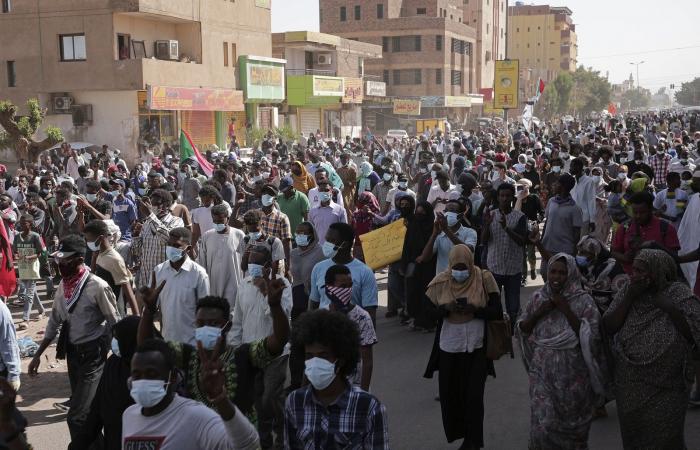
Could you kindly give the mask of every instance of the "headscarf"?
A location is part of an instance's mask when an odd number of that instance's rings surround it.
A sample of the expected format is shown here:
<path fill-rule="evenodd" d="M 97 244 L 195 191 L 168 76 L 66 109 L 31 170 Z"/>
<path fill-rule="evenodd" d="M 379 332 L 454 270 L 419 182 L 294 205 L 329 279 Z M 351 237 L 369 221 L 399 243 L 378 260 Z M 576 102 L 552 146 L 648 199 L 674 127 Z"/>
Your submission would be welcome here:
<path fill-rule="evenodd" d="M 579 251 L 590 253 L 594 256 L 594 260 L 590 262 L 588 266 L 584 268 L 580 268 L 584 288 L 592 295 L 599 307 L 606 309 L 614 293 L 624 288 L 629 281 L 629 277 L 625 274 L 617 261 L 613 258 L 608 250 L 601 241 L 591 235 L 587 235 L 582 237 L 577 245 Z M 605 304 L 601 304 L 603 300 Z"/>
<path fill-rule="evenodd" d="M 648 267 L 650 274 L 658 293 L 662 292 L 671 284 L 677 281 L 678 277 L 675 261 L 668 253 L 662 250 L 650 249 L 644 249 L 639 252 L 635 258 L 643 261 Z"/>
<path fill-rule="evenodd" d="M 558 253 L 549 259 L 548 263 L 551 267 L 552 264 L 563 260 L 567 269 L 567 276 L 566 281 L 560 293 L 564 297 L 569 301 L 582 295 L 586 295 L 587 293 L 582 287 L 581 276 L 574 257 L 565 253 Z M 550 300 L 554 294 L 549 280 L 544 286 L 540 291 L 540 293 L 545 301 Z"/>
<path fill-rule="evenodd" d="M 294 188 L 299 191 L 303 192 L 304 194 L 308 194 L 308 191 L 316 186 L 315 179 L 309 175 L 304 165 L 299 161 L 294 161 L 293 164 L 299 167 L 301 171 L 301 175 L 297 176 L 292 171 L 293 184 Z"/>
<path fill-rule="evenodd" d="M 358 236 L 366 233 L 370 231 L 372 227 L 374 218 L 369 212 L 365 212 L 363 208 L 368 205 L 370 211 L 376 214 L 380 212 L 379 204 L 375 196 L 370 192 L 365 191 L 359 194 L 356 204 L 356 210 L 353 214 L 354 225 L 355 231 Z"/>
<path fill-rule="evenodd" d="M 129 365 L 132 357 L 135 352 L 137 345 L 137 333 L 140 320 L 140 317 L 131 315 L 124 318 L 114 325 L 112 331 L 113 336 L 117 339 L 121 358 Z"/>
<path fill-rule="evenodd" d="M 482 308 L 486 306 L 488 298 L 488 294 L 484 288 L 484 277 L 481 269 L 475 266 L 473 255 L 470 249 L 465 244 L 458 244 L 451 249 L 449 255 L 449 263 L 447 269 L 440 273 L 429 283 L 426 294 L 430 298 L 431 302 L 437 306 L 446 305 L 453 303 L 459 298 L 466 298 L 468 303 L 478 308 Z M 458 264 L 464 264 L 466 265 L 470 275 L 467 281 L 463 283 L 458 283 L 452 276 L 452 267 Z M 449 322 L 460 323 L 466 321 L 457 317 L 455 318 L 448 318 Z"/>
<path fill-rule="evenodd" d="M 370 190 L 371 186 L 371 181 L 369 177 L 373 170 L 372 164 L 367 161 L 361 162 L 358 181 L 358 192 L 364 192 Z M 364 173 L 367 172 L 367 175 Z"/>

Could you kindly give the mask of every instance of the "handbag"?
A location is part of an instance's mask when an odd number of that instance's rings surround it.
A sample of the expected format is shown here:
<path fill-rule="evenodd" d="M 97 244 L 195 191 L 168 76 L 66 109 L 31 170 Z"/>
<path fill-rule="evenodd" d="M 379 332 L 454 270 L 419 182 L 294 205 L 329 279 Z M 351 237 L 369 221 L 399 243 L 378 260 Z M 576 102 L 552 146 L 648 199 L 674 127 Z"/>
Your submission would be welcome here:
<path fill-rule="evenodd" d="M 510 319 L 507 313 L 503 313 L 503 320 L 486 321 L 486 357 L 491 360 L 499 360 L 503 355 L 509 354 L 512 360 L 514 357 Z"/>

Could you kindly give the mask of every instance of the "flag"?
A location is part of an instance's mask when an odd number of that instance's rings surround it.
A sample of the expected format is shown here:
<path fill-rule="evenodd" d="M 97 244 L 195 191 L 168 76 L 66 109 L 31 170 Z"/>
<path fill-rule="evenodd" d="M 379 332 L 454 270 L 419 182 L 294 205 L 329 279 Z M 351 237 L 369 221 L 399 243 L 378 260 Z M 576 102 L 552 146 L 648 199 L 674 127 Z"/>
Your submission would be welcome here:
<path fill-rule="evenodd" d="M 199 151 L 186 131 L 181 130 L 180 139 L 180 161 L 181 163 L 187 160 L 190 160 L 197 164 L 208 177 L 211 177 L 213 172 L 214 168 Z"/>
<path fill-rule="evenodd" d="M 529 104 L 526 104 L 522 114 L 522 121 L 525 128 L 528 132 L 530 131 L 532 122 L 533 112 L 533 105 Z"/>
<path fill-rule="evenodd" d="M 617 113 L 617 109 L 616 105 L 612 102 L 610 102 L 607 109 L 610 114 L 612 115 L 616 115 Z"/>
<path fill-rule="evenodd" d="M 539 94 L 542 94 L 545 88 L 545 84 L 544 82 L 540 77 L 539 81 L 538 90 Z"/>

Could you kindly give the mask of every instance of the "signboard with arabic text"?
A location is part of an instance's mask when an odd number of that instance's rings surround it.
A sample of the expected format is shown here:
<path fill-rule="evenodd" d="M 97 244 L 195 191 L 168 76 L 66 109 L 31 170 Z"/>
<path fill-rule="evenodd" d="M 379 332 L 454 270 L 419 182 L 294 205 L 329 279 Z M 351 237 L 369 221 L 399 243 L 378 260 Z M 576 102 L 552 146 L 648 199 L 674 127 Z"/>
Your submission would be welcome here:
<path fill-rule="evenodd" d="M 147 95 L 149 109 L 154 110 L 206 111 L 244 111 L 243 92 L 238 90 L 228 89 L 190 88 L 158 86 L 148 86 Z"/>
<path fill-rule="evenodd" d="M 393 113 L 399 115 L 420 115 L 421 111 L 421 100 L 405 99 L 394 99 L 393 104 Z"/>
<path fill-rule="evenodd" d="M 362 79 L 358 78 L 347 78 L 347 76 L 344 80 L 344 85 L 345 95 L 343 96 L 342 103 L 351 104 L 361 104 L 363 101 L 363 92 Z"/>
<path fill-rule="evenodd" d="M 519 60 L 497 60 L 495 63 L 494 88 L 494 107 L 497 109 L 511 109 L 518 108 L 519 76 Z"/>
<path fill-rule="evenodd" d="M 345 95 L 344 82 L 344 78 L 323 76 L 313 76 L 313 96 L 336 96 L 341 97 Z"/>
<path fill-rule="evenodd" d="M 365 94 L 369 96 L 373 96 L 382 97 L 386 96 L 386 83 L 377 81 L 367 81 L 366 84 Z"/>

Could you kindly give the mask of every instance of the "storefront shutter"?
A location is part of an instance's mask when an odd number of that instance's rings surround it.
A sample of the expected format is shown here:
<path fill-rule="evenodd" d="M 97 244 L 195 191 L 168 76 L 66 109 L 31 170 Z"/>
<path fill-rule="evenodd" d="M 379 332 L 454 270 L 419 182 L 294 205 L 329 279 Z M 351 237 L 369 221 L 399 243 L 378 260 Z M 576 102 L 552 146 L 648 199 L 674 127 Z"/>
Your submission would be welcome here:
<path fill-rule="evenodd" d="M 317 130 L 321 128 L 321 113 L 320 109 L 304 109 L 300 108 L 298 112 L 300 120 L 300 125 L 301 131 L 306 137 L 310 132 L 315 134 Z"/>

